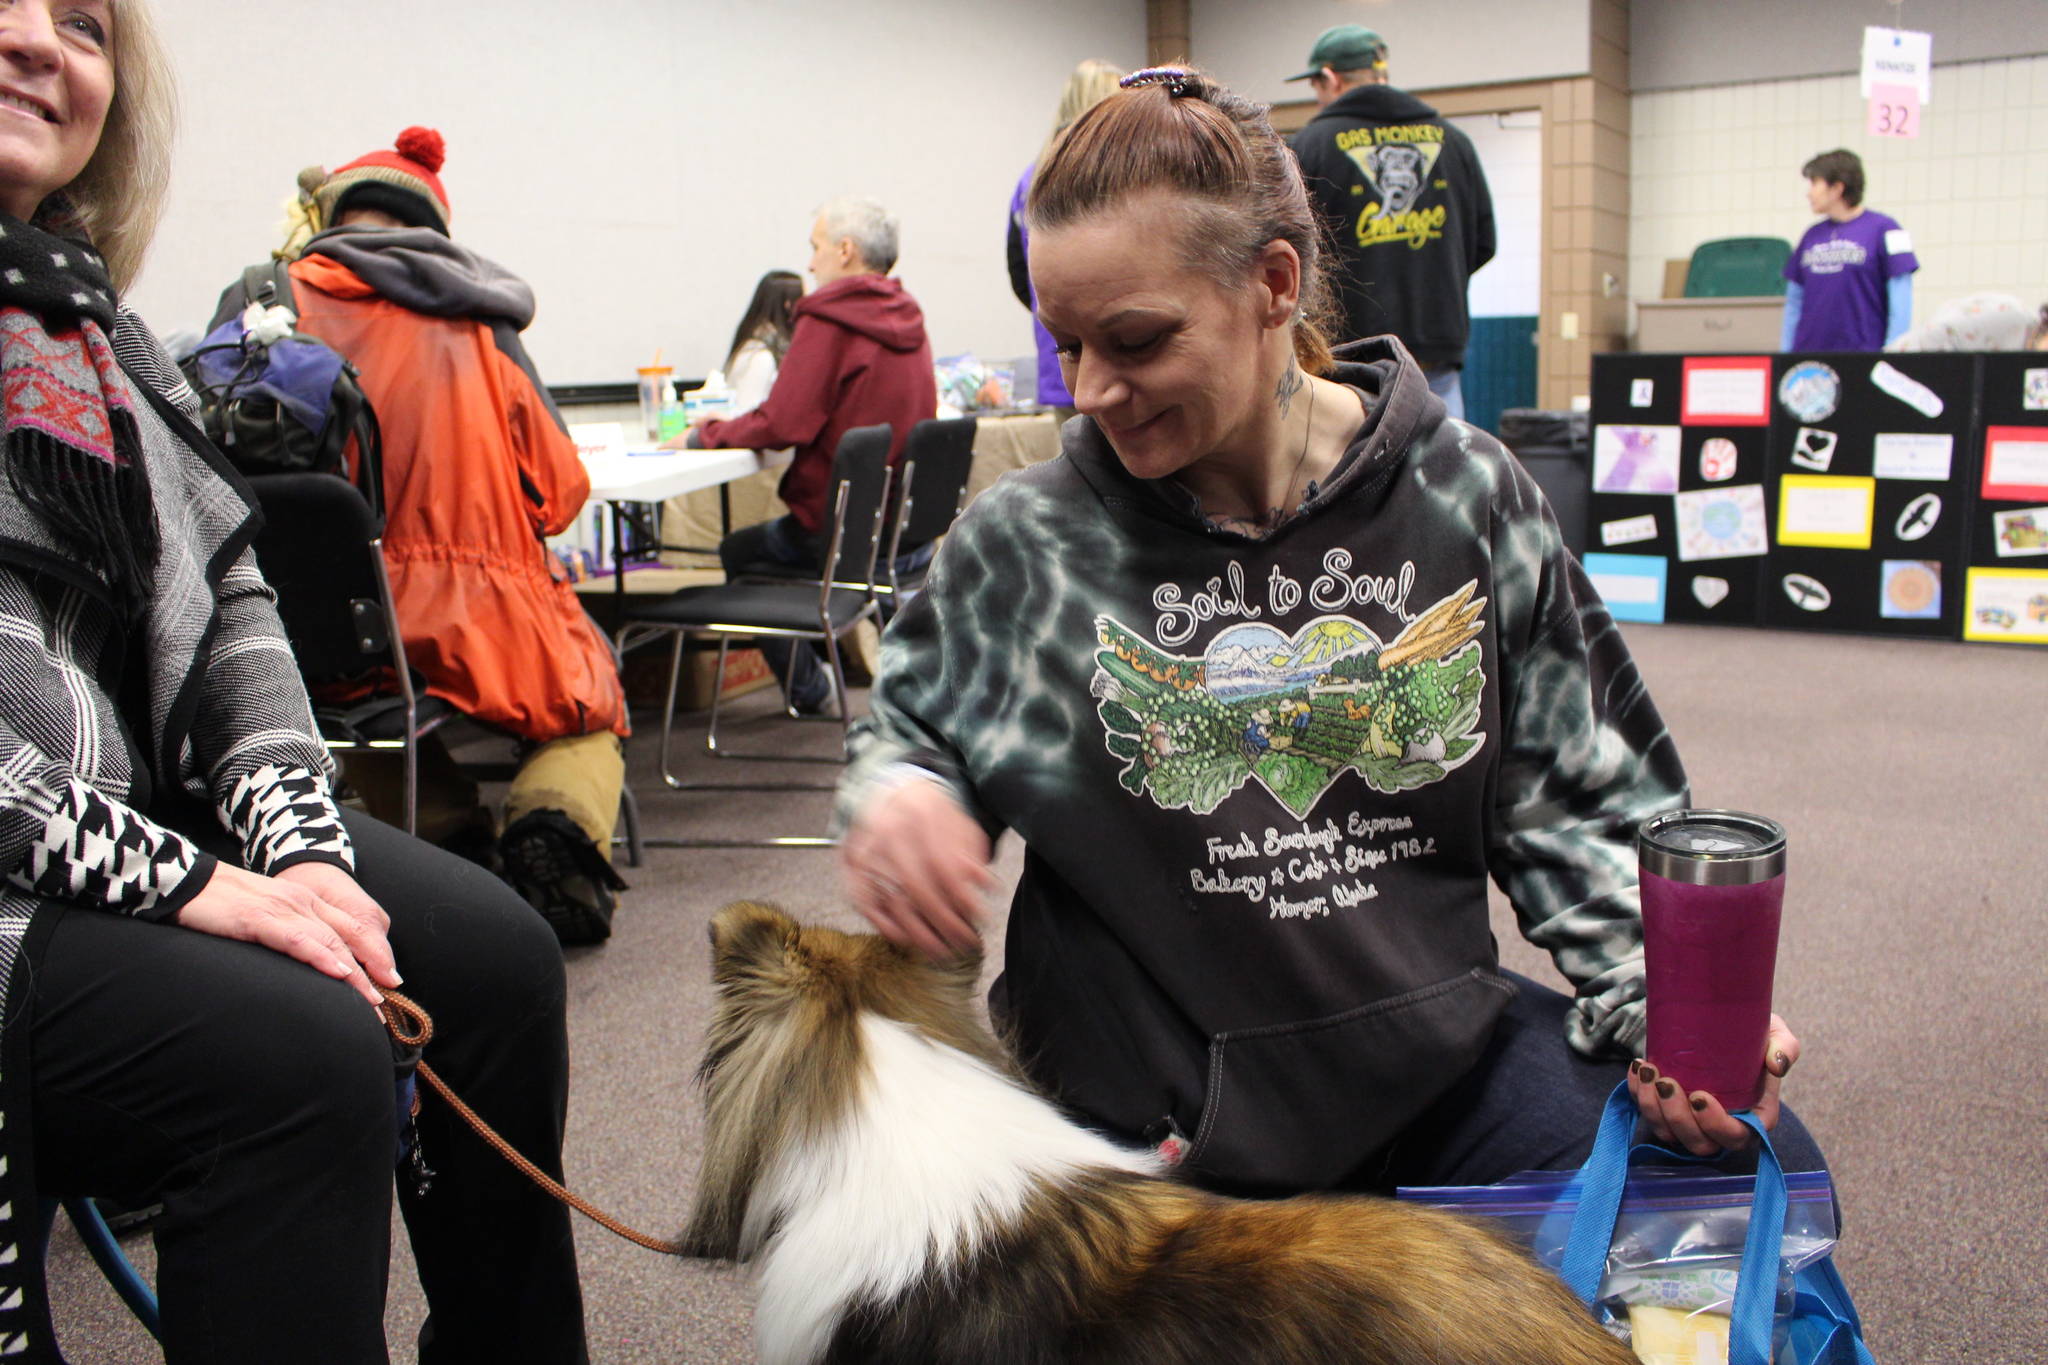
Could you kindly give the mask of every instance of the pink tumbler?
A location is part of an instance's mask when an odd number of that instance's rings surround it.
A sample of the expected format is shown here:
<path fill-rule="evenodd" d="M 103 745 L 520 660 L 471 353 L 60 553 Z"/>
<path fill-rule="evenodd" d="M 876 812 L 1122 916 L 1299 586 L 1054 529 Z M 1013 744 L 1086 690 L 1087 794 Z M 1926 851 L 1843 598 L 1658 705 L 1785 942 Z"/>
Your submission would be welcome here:
<path fill-rule="evenodd" d="M 1760 816 L 1724 810 L 1679 810 L 1649 819 L 1638 830 L 1647 991 L 1647 1060 L 1689 1092 L 1706 1090 L 1731 1112 L 1753 1108 L 1761 1094 L 1785 873 L 1786 835 L 1781 825 Z"/>

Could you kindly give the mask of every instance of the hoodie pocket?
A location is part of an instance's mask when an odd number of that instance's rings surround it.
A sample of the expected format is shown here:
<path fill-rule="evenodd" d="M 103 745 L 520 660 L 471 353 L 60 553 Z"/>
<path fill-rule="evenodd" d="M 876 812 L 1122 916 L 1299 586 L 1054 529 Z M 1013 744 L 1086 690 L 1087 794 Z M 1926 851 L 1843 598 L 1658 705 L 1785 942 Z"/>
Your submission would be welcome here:
<path fill-rule="evenodd" d="M 1234 1185 L 1289 1191 L 1332 1188 L 1405 1127 L 1478 1059 L 1515 987 L 1491 969 L 1475 968 L 1461 975 L 1336 1015 L 1215 1035 L 1211 1040 L 1202 1118 L 1187 1160 L 1191 1169 Z"/>

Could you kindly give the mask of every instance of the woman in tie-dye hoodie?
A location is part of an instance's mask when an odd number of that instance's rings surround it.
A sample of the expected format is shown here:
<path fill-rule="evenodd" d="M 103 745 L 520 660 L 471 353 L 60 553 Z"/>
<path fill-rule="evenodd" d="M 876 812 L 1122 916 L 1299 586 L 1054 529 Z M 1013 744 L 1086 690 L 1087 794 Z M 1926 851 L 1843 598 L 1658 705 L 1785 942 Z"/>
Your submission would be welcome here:
<path fill-rule="evenodd" d="M 1644 984 L 1632 833 L 1644 818 L 1687 802 L 1682 765 L 1620 637 L 1527 473 L 1487 434 L 1450 419 L 1399 342 L 1380 337 L 1333 359 L 1314 323 L 1321 307 L 1315 229 L 1298 174 L 1258 108 L 1190 72 L 1148 72 L 1079 121 L 1042 168 L 1032 196 L 1032 278 L 1081 414 L 1065 427 L 1063 457 L 1002 481 L 967 512 L 939 552 L 926 592 L 896 619 L 840 801 L 854 902 L 886 934 L 935 954 L 973 948 L 992 835 L 1011 828 L 1027 845 L 993 1008 L 1034 1079 L 1095 1126 L 1162 1149 L 1206 1184 L 1263 1191 L 1483 1181 L 1584 1156 L 1602 1100 L 1642 1049 Z M 1743 1130 L 1652 1075 L 1629 1078 L 1659 1135 L 1709 1153 Z M 1488 921 L 1488 880 L 1507 893 L 1526 936 L 1551 952 L 1574 998 L 1502 972 Z M 1778 1128 L 1789 1165 L 1818 1160 L 1794 1122 Z M 1781 1029 L 1770 1040 L 1781 1072 L 1797 1043 Z"/>

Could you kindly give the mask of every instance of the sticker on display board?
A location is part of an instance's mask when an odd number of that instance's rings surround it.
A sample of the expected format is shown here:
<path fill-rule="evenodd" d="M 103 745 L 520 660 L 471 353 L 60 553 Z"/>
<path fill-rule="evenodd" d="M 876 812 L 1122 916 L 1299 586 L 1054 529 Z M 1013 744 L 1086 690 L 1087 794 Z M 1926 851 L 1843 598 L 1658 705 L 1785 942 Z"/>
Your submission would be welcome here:
<path fill-rule="evenodd" d="M 1986 429 L 1984 469 L 1980 494 L 1987 500 L 2040 502 L 2048 499 L 2048 427 L 1991 426 Z"/>
<path fill-rule="evenodd" d="M 1870 549 L 1874 514 L 1876 481 L 1872 478 L 1795 474 L 1786 474 L 1779 480 L 1777 543 L 1783 545 L 1865 550 Z"/>
<path fill-rule="evenodd" d="M 1728 580 L 1719 577 L 1702 575 L 1694 577 L 1691 582 L 1692 595 L 1705 608 L 1712 609 L 1728 597 L 1731 589 Z"/>
<path fill-rule="evenodd" d="M 1649 378 L 1638 378 L 1631 381 L 1630 405 L 1639 408 L 1652 406 L 1654 389 L 1654 380 Z"/>
<path fill-rule="evenodd" d="M 2022 395 L 2024 407 L 2029 410 L 2048 410 L 2048 368 L 2029 368 L 2024 373 Z"/>
<path fill-rule="evenodd" d="M 1604 424 L 1595 427 L 1593 489 L 1601 493 L 1671 494 L 1677 492 L 1682 443 L 1680 426 Z"/>
<path fill-rule="evenodd" d="M 1884 560 L 1882 564 L 1882 583 L 1879 610 L 1883 618 L 1913 620 L 1939 619 L 1941 612 L 1941 587 L 1940 564 L 1935 561 L 1903 560 Z"/>
<path fill-rule="evenodd" d="M 2048 572 L 2037 569 L 1969 568 L 1966 580 L 1963 631 L 1966 640 L 2048 644 Z"/>
<path fill-rule="evenodd" d="M 1668 564 L 1662 556 L 1635 555 L 1589 552 L 1581 561 L 1586 573 L 1615 621 L 1661 623 L 1665 618 Z"/>
<path fill-rule="evenodd" d="M 1814 577 L 1801 573 L 1786 574 L 1782 580 L 1782 587 L 1789 600 L 1795 605 L 1806 611 L 1819 612 L 1827 610 L 1831 604 L 1832 598 L 1829 589 Z"/>
<path fill-rule="evenodd" d="M 1791 463 L 1816 472 L 1826 472 L 1830 467 L 1839 439 L 1837 433 L 1821 429 L 1803 426 L 1798 429 L 1790 459 Z"/>
<path fill-rule="evenodd" d="M 1954 439 L 1950 433 L 1880 433 L 1874 437 L 1874 473 L 1877 478 L 1928 481 L 1946 481 L 1951 475 Z"/>
<path fill-rule="evenodd" d="M 1781 379 L 1778 388 L 1779 401 L 1791 416 L 1803 423 L 1823 422 L 1838 409 L 1841 391 L 1839 374 L 1830 366 L 1818 361 L 1807 360 L 1797 363 L 1787 370 Z"/>
<path fill-rule="evenodd" d="M 1603 523 L 1601 527 L 1602 545 L 1611 546 L 1640 542 L 1654 539 L 1658 533 L 1656 517 L 1652 513 Z"/>
<path fill-rule="evenodd" d="M 1771 358 L 1767 356 L 1694 356 L 1683 360 L 1681 404 L 1681 423 L 1688 425 L 1713 425 L 1764 426 L 1769 420 Z"/>
<path fill-rule="evenodd" d="M 1879 389 L 1920 412 L 1930 419 L 1940 417 L 1945 409 L 1945 403 L 1935 391 L 1897 368 L 1887 361 L 1878 361 L 1870 372 L 1871 382 Z"/>
<path fill-rule="evenodd" d="M 1993 512 L 1993 519 L 1995 553 L 2002 558 L 2042 556 L 2048 555 L 2048 506 Z"/>
<path fill-rule="evenodd" d="M 1767 521 L 1762 486 L 1754 484 L 1678 493 L 1675 499 L 1679 559 L 1687 561 L 1760 555 L 1767 551 Z"/>
<path fill-rule="evenodd" d="M 1942 501 L 1939 495 L 1930 491 L 1913 498 L 1902 510 L 1895 524 L 1896 536 L 1903 541 L 1915 541 L 1928 535 L 1939 521 L 1942 511 Z"/>
<path fill-rule="evenodd" d="M 1699 457 L 1700 475 L 1705 482 L 1724 482 L 1732 478 L 1737 471 L 1739 453 L 1736 444 L 1725 436 L 1706 439 L 1702 446 Z"/>

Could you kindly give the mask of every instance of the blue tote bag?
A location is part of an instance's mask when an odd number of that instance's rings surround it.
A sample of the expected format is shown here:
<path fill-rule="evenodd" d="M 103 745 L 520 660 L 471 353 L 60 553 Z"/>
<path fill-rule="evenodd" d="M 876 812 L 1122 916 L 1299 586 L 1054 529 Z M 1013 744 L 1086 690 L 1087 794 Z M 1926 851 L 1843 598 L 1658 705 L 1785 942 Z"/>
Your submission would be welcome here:
<path fill-rule="evenodd" d="M 1774 1353 L 1774 1319 L 1779 1301 L 1780 1265 L 1788 1202 L 1787 1179 L 1761 1125 L 1747 1112 L 1734 1115 L 1757 1133 L 1758 1165 L 1730 1319 L 1728 1365 L 1874 1365 L 1874 1358 L 1863 1341 L 1860 1318 L 1831 1258 L 1824 1256 L 1799 1268 L 1793 1275 L 1789 1324 L 1782 1346 Z M 1673 1155 L 1655 1147 L 1630 1148 L 1638 1110 L 1624 1082 L 1608 1097 L 1592 1154 L 1573 1179 L 1563 1203 L 1571 1209 L 1558 1273 L 1588 1306 L 1595 1304 L 1606 1268 L 1633 1156 L 1638 1153 Z"/>

